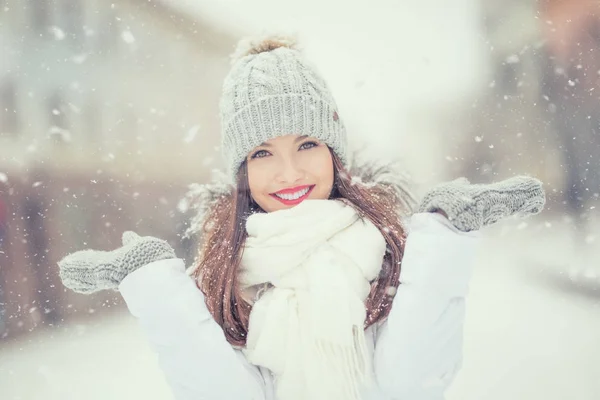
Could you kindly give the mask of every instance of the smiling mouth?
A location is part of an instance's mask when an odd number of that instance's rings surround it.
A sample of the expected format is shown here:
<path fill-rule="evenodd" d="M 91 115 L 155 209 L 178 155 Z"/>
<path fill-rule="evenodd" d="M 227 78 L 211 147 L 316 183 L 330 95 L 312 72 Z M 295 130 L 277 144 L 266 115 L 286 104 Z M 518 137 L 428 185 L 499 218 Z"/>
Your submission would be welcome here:
<path fill-rule="evenodd" d="M 295 188 L 290 189 L 292 190 L 285 190 L 270 194 L 273 198 L 277 200 L 286 205 L 294 205 L 298 204 L 307 198 L 310 194 L 315 186 L 316 185 L 312 185 Z"/>

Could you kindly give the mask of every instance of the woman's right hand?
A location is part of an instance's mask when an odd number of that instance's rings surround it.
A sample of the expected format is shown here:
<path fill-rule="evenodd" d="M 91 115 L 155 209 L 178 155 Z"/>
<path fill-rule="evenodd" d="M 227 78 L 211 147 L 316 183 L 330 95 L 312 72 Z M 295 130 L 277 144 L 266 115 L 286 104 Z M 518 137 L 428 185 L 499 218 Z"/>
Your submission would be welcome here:
<path fill-rule="evenodd" d="M 125 231 L 122 237 L 123 246 L 112 251 L 83 250 L 68 255 L 58 262 L 61 280 L 66 287 L 76 292 L 88 294 L 107 289 L 116 290 L 123 279 L 130 273 L 149 263 L 164 259 L 176 258 L 174 250 L 166 241 L 150 236 L 141 237 L 132 231 Z"/>

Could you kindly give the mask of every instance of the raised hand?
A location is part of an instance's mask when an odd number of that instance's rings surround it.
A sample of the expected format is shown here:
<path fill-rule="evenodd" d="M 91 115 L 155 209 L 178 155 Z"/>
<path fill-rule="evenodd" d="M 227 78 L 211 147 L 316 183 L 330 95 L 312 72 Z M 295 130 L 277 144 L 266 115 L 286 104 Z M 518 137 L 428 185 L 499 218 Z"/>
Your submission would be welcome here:
<path fill-rule="evenodd" d="M 150 236 L 141 237 L 132 231 L 125 231 L 122 237 L 123 246 L 112 251 L 82 250 L 68 255 L 58 262 L 61 280 L 65 286 L 76 292 L 87 294 L 106 289 L 116 290 L 121 281 L 130 273 L 147 264 L 163 259 L 176 258 L 174 250 L 166 241 Z"/>
<path fill-rule="evenodd" d="M 466 232 L 476 230 L 494 223 L 501 219 L 515 215 L 525 217 L 539 213 L 543 209 L 545 202 L 545 193 L 541 182 L 534 178 L 526 176 L 518 176 L 500 182 L 489 184 L 470 184 L 466 178 L 462 178 L 436 186 L 426 194 L 419 208 L 419 212 L 443 212 L 456 228 Z"/>

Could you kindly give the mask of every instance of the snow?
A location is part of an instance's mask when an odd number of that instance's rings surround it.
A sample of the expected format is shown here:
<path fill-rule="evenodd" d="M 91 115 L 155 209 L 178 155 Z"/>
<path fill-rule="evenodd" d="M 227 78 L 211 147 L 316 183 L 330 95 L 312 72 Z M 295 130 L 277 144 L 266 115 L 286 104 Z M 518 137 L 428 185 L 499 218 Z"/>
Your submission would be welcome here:
<path fill-rule="evenodd" d="M 65 142 L 71 142 L 72 140 L 71 132 L 69 130 L 61 128 L 57 126 L 52 126 L 48 131 L 48 137 L 55 137 L 59 139 L 60 141 Z"/>
<path fill-rule="evenodd" d="M 135 38 L 131 31 L 127 30 L 126 30 L 121 33 L 121 36 L 124 42 L 128 44 L 131 44 L 135 42 Z"/>
<path fill-rule="evenodd" d="M 506 63 L 511 64 L 515 64 L 520 62 L 520 59 L 518 55 L 514 54 L 507 57 L 506 62 Z"/>
<path fill-rule="evenodd" d="M 498 400 L 507 398 L 537 400 L 579 399 L 584 400 L 597 399 L 600 392 L 600 347 L 595 343 L 600 334 L 600 321 L 597 317 L 600 307 L 600 280 L 585 283 L 570 280 L 566 272 L 571 268 L 570 259 L 579 268 L 599 271 L 596 261 L 600 252 L 592 247 L 570 246 L 569 226 L 559 221 L 553 221 L 554 229 L 548 229 L 543 221 L 523 227 L 521 223 L 505 233 L 495 244 L 491 239 L 482 254 L 471 285 L 466 327 L 465 356 L 464 366 L 449 393 L 449 399 L 475 399 Z M 585 257 L 575 258 L 577 252 L 586 252 Z"/>
<path fill-rule="evenodd" d="M 55 26 L 51 26 L 53 27 L 50 27 L 50 31 L 55 39 L 59 41 L 64 39 L 66 35 L 65 34 L 63 30 L 59 27 Z"/>
<path fill-rule="evenodd" d="M 186 143 L 192 143 L 200 131 L 200 125 L 193 125 L 187 132 L 183 140 Z"/>
<path fill-rule="evenodd" d="M 83 64 L 86 60 L 88 56 L 88 54 L 79 54 L 72 56 L 71 60 L 76 64 Z"/>
<path fill-rule="evenodd" d="M 83 324 L 77 324 L 58 329 L 39 332 L 33 337 L 21 342 L 14 343 L 9 347 L 0 347 L 0 386 L 3 400 L 56 400 L 86 399 L 90 400 L 121 399 L 155 399 L 166 400 L 172 398 L 160 371 L 157 366 L 156 358 L 149 348 L 134 320 L 123 314 L 117 314 L 108 318 Z"/>
<path fill-rule="evenodd" d="M 596 400 L 600 389 L 600 348 L 597 344 L 600 336 L 600 281 L 582 283 L 568 279 L 569 261 L 575 254 L 587 252 L 587 259 L 577 258 L 578 268 L 599 266 L 591 262 L 600 256 L 600 250 L 591 245 L 583 245 L 573 240 L 569 223 L 559 219 L 547 220 L 542 215 L 532 220 L 524 227 L 515 220 L 490 229 L 486 234 L 471 284 L 465 331 L 465 354 L 463 367 L 448 393 L 448 400 L 497 400 L 516 399 L 539 400 Z M 32 399 L 56 400 L 60 399 L 163 400 L 170 399 L 168 387 L 159 369 L 156 356 L 151 352 L 134 318 L 123 312 L 51 330 L 39 331 L 27 338 L 0 346 L 0 386 L 3 400 Z"/>

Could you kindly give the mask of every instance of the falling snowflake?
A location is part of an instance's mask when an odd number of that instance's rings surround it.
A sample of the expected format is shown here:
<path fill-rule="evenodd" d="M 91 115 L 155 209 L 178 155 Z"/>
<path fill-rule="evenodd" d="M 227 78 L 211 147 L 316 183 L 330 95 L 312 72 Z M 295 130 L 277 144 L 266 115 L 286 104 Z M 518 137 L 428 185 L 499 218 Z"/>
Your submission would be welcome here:
<path fill-rule="evenodd" d="M 195 138 L 199 132 L 200 130 L 200 125 L 195 125 L 189 129 L 186 134 L 183 140 L 186 143 L 191 143 Z"/>
<path fill-rule="evenodd" d="M 61 141 L 66 142 L 71 142 L 71 135 L 70 131 L 67 130 L 56 126 L 52 126 L 49 130 L 48 133 L 48 137 L 56 137 L 60 139 Z"/>
<path fill-rule="evenodd" d="M 510 55 L 510 56 L 506 58 L 506 63 L 511 64 L 515 64 L 519 62 L 520 60 L 518 55 L 514 54 L 515 55 Z"/>
<path fill-rule="evenodd" d="M 177 207 L 178 211 L 182 213 L 184 213 L 188 211 L 190 204 L 189 199 L 185 198 L 183 198 L 178 202 Z"/>
<path fill-rule="evenodd" d="M 50 27 L 50 31 L 56 40 L 63 40 L 65 37 L 66 36 L 64 32 L 61 28 L 55 26 L 51 26 L 53 27 Z"/>
<path fill-rule="evenodd" d="M 81 113 L 81 109 L 72 103 L 68 103 L 69 109 L 73 112 L 77 114 L 79 114 Z"/>
<path fill-rule="evenodd" d="M 135 38 L 131 32 L 132 31 L 127 30 L 122 32 L 121 37 L 125 43 L 131 44 L 135 42 Z"/>
<path fill-rule="evenodd" d="M 585 237 L 585 243 L 587 244 L 591 244 L 595 242 L 596 238 L 596 236 L 590 234 Z"/>
<path fill-rule="evenodd" d="M 88 55 L 84 53 L 82 54 L 75 55 L 70 59 L 76 64 L 81 64 L 85 62 L 88 56 Z"/>

